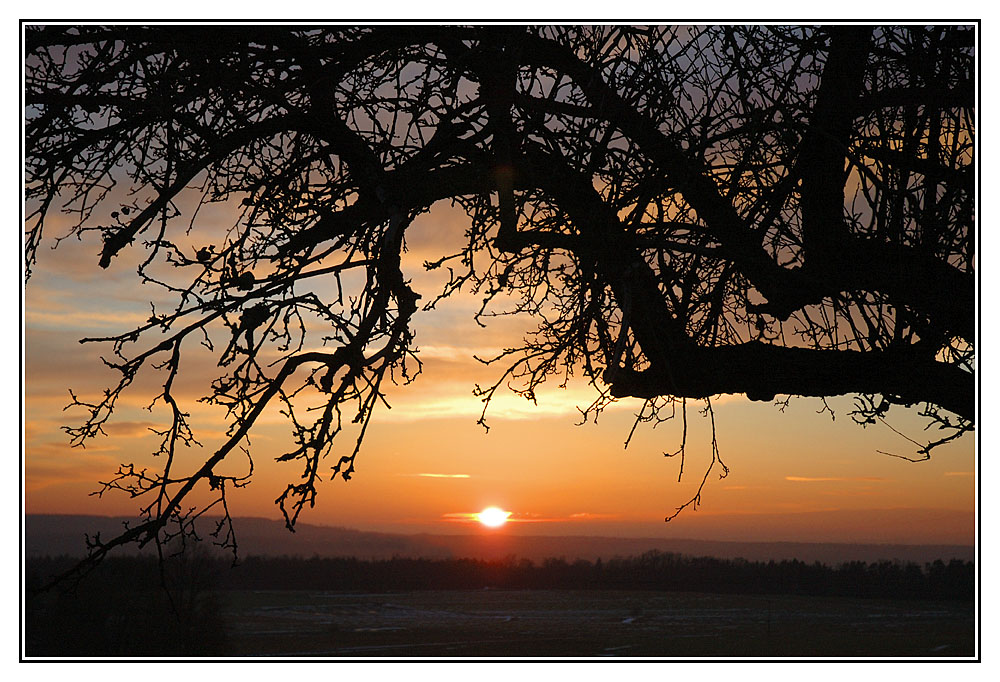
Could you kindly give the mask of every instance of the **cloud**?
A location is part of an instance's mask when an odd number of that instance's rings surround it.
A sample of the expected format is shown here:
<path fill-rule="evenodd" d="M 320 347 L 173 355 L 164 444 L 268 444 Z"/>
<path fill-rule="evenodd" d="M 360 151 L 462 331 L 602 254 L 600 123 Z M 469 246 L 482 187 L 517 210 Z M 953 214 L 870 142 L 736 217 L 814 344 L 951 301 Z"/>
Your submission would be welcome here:
<path fill-rule="evenodd" d="M 974 476 L 974 472 L 964 471 L 959 471 L 955 472 L 945 472 L 943 476 L 954 477 L 969 477 Z"/>
<path fill-rule="evenodd" d="M 786 476 L 784 480 L 795 482 L 874 482 L 885 481 L 886 479 L 878 477 L 812 477 Z"/>
<path fill-rule="evenodd" d="M 481 398 L 473 395 L 470 383 L 456 382 L 437 382 L 427 381 L 420 391 L 400 391 L 389 398 L 392 409 L 382 415 L 383 421 L 398 421 L 407 422 L 431 419 L 466 418 L 478 419 L 483 411 L 484 404 Z M 541 388 L 536 394 L 537 404 L 502 388 L 495 394 L 486 413 L 486 420 L 530 420 L 545 418 L 571 416 L 578 419 L 581 409 L 589 406 L 597 396 L 596 390 L 584 385 L 576 385 L 563 390 L 554 386 Z M 623 400 L 608 406 L 607 410 L 638 410 L 634 400 Z"/>
<path fill-rule="evenodd" d="M 419 477 L 433 478 L 454 479 L 468 479 L 472 477 L 467 474 L 452 474 L 430 473 L 418 473 L 416 474 L 399 474 L 400 476 Z"/>
<path fill-rule="evenodd" d="M 106 328 L 110 327 L 122 332 L 145 323 L 150 313 L 102 311 L 62 311 L 46 312 L 35 310 L 28 310 L 25 315 L 25 324 L 37 328 L 59 329 L 61 330 L 69 328 L 81 331 L 96 328 Z"/>
<path fill-rule="evenodd" d="M 106 480 L 108 474 L 117 467 L 118 459 L 112 456 L 94 453 L 110 450 L 89 448 L 85 450 L 72 450 L 63 444 L 43 443 L 31 448 L 31 452 L 26 457 L 24 474 L 26 492 L 31 493 L 56 484 L 82 481 L 95 488 L 98 480 Z"/>
<path fill-rule="evenodd" d="M 164 424 L 157 423 L 149 421 L 124 421 L 120 422 L 109 422 L 103 426 L 104 430 L 109 436 L 128 437 L 138 437 L 156 435 L 151 433 L 150 429 L 155 428 L 161 429 L 165 428 Z"/>
<path fill-rule="evenodd" d="M 578 521 L 591 521 L 610 520 L 622 518 L 620 514 L 581 512 L 573 513 L 567 516 L 545 516 L 537 513 L 527 512 L 511 512 L 506 522 L 515 523 L 562 523 Z M 441 518 L 453 522 L 466 523 L 479 522 L 478 512 L 452 512 L 443 514 Z"/>
<path fill-rule="evenodd" d="M 565 520 L 566 519 L 560 519 L 542 518 L 540 515 L 526 512 L 508 512 L 507 522 L 521 523 L 530 522 L 545 522 Z M 440 515 L 444 520 L 452 522 L 465 523 L 470 523 L 479 522 L 479 512 L 450 512 Z"/>
<path fill-rule="evenodd" d="M 458 346 L 443 344 L 418 345 L 419 351 L 418 355 L 422 361 L 430 358 L 450 360 L 471 360 L 474 356 L 483 359 L 489 359 L 501 353 L 503 348 L 495 346 Z"/>
<path fill-rule="evenodd" d="M 469 523 L 478 521 L 478 512 L 451 512 L 442 514 L 441 517 L 447 521 L 465 523 Z"/>

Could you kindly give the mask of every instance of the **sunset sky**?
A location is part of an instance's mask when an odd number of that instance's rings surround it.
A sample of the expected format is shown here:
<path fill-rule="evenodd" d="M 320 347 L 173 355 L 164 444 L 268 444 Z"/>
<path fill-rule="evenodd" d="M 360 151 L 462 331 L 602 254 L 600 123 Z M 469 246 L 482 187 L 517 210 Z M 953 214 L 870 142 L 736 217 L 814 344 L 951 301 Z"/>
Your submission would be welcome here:
<path fill-rule="evenodd" d="M 689 401 L 687 457 L 683 479 L 678 483 L 679 459 L 662 456 L 679 448 L 681 417 L 652 428 L 642 424 L 627 451 L 622 447 L 641 401 L 621 400 L 601 416 L 599 423 L 577 426 L 579 411 L 596 397 L 582 380 L 561 390 L 553 384 L 539 393 L 537 406 L 505 391 L 488 410 L 489 433 L 476 423 L 483 404 L 471 394 L 475 384 L 493 384 L 503 369 L 476 362 L 519 340 L 531 321 L 502 318 L 481 329 L 472 319 L 480 298 L 465 292 L 416 317 L 417 342 L 425 370 L 414 384 L 389 391 L 390 410 L 377 410 L 352 481 L 324 481 L 315 509 L 305 511 L 300 522 L 394 532 L 566 534 L 765 540 L 973 543 L 975 514 L 975 443 L 971 435 L 934 451 L 930 461 L 912 463 L 877 451 L 913 456 L 917 447 L 882 424 L 863 429 L 850 420 L 850 398 L 831 399 L 835 420 L 816 399 L 793 398 L 786 410 L 733 395 L 713 400 L 719 448 L 731 474 L 720 481 L 718 466 L 708 478 L 699 511 L 687 510 L 667 525 L 662 520 L 693 495 L 711 459 L 710 421 Z M 55 251 L 43 247 L 25 298 L 25 512 L 134 515 L 139 504 L 123 495 L 88 496 L 123 462 L 155 467 L 150 427 L 162 424 L 163 412 L 144 410 L 153 394 L 138 381 L 103 437 L 84 449 L 71 449 L 61 426 L 79 423 L 80 411 L 66 410 L 70 388 L 83 397 L 96 394 L 115 378 L 97 359 L 106 349 L 76 343 L 81 337 L 123 332 L 150 316 L 149 302 L 163 295 L 139 284 L 134 271 L 141 249 L 117 259 L 107 271 L 98 266 L 98 240 L 66 241 Z M 273 462 L 289 435 L 283 418 L 272 412 L 259 422 L 251 437 L 255 472 L 252 485 L 229 496 L 234 516 L 281 517 L 273 501 L 299 473 L 297 466 Z M 442 202 L 410 228 L 405 272 L 427 301 L 444 282 L 439 272 L 424 272 L 421 262 L 449 253 L 463 236 L 465 215 Z M 193 467 L 219 444 L 225 428 L 218 411 L 194 401 L 206 393 L 214 362 L 191 354 L 179 387 L 202 447 L 183 453 Z M 932 439 L 915 413 L 896 408 L 888 415 L 891 426 L 918 442 Z M 469 516 L 493 504 L 511 512 L 510 522 L 498 530 L 485 530 Z M 225 220 L 223 206 L 204 220 Z M 246 462 L 235 460 L 232 471 L 243 471 Z"/>

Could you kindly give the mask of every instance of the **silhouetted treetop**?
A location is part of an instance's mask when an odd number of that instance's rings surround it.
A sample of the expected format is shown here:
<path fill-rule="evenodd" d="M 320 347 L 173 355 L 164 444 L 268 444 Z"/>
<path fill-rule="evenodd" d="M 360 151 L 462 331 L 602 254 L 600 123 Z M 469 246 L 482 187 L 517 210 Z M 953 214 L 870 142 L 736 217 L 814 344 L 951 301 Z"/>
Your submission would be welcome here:
<path fill-rule="evenodd" d="M 665 418 L 686 400 L 739 392 L 751 397 L 856 395 L 856 421 L 875 424 L 893 406 L 918 406 L 946 441 L 974 428 L 974 29 L 962 26 L 679 27 L 571 26 L 132 26 L 27 26 L 27 263 L 31 267 L 55 211 L 70 215 L 72 235 L 98 230 L 104 242 L 96 264 L 108 269 L 126 249 L 144 250 L 139 277 L 174 292 L 177 306 L 118 336 L 91 340 L 110 344 L 121 381 L 93 402 L 86 423 L 68 430 L 76 444 L 100 433 L 121 394 L 140 372 L 160 372 L 169 423 L 162 435 L 165 467 L 156 474 L 127 465 L 107 485 L 147 499 L 146 518 L 121 540 L 158 541 L 169 518 L 191 519 L 183 502 L 197 486 L 223 493 L 248 478 L 220 473 L 269 403 L 282 405 L 298 445 L 279 459 L 299 462 L 303 475 L 277 499 L 290 525 L 315 496 L 323 458 L 344 429 L 356 445 L 332 467 L 346 479 L 387 382 L 410 382 L 421 369 L 411 318 L 462 288 L 484 298 L 480 315 L 520 313 L 538 322 L 535 334 L 503 355 L 497 384 L 477 389 L 485 399 L 506 384 L 529 398 L 546 378 L 583 374 L 599 392 L 588 416 L 620 397 L 642 398 L 642 420 Z M 174 470 L 176 448 L 195 440 L 173 389 L 184 349 L 200 343 L 214 351 L 220 370 L 203 400 L 226 407 L 231 419 L 228 440 L 193 470 Z M 416 292 L 399 267 L 407 229 L 416 217 L 446 199 L 468 215 L 465 246 L 426 265 L 449 268 L 450 280 L 441 292 Z M 233 224 L 224 234 L 199 222 L 196 208 L 224 202 L 233 207 Z"/>

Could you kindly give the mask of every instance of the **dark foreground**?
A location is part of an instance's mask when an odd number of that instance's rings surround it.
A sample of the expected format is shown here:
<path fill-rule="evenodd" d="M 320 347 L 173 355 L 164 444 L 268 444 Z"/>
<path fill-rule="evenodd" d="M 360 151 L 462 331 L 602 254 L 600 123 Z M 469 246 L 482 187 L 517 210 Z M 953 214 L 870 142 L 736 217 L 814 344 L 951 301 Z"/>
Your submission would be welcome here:
<path fill-rule="evenodd" d="M 482 590 L 364 594 L 324 592 L 257 591 L 228 594 L 222 611 L 230 625 L 228 645 L 233 656 L 429 656 L 518 656 L 603 657 L 607 656 L 722 657 L 792 656 L 853 657 L 886 656 L 973 656 L 973 614 L 970 606 L 952 602 L 909 602 L 788 596 L 761 597 L 688 593 L 658 593 L 627 591 L 504 591 Z"/>
<path fill-rule="evenodd" d="M 602 562 L 547 560 L 540 565 L 514 558 L 499 561 L 396 559 L 392 560 L 249 558 L 237 567 L 201 552 L 189 552 L 159 564 L 153 557 L 121 557 L 107 561 L 71 590 L 65 584 L 43 591 L 46 580 L 76 563 L 68 557 L 27 561 L 28 597 L 25 606 L 25 647 L 28 657 L 226 657 L 231 656 L 376 657 L 611 656 L 710 657 L 797 656 L 837 657 L 974 656 L 974 566 L 966 561 L 934 562 L 923 567 L 887 561 L 871 564 L 848 562 L 835 568 L 801 562 L 753 562 L 652 553 Z"/>
<path fill-rule="evenodd" d="M 365 593 L 289 590 L 232 590 L 202 595 L 211 609 L 200 612 L 186 652 L 171 649 L 178 641 L 163 618 L 147 621 L 140 594 L 126 616 L 93 624 L 62 618 L 59 610 L 47 609 L 47 632 L 36 631 L 28 640 L 28 656 L 145 656 L 194 655 L 217 657 L 696 657 L 965 657 L 974 656 L 974 610 L 968 602 L 881 600 L 837 597 L 720 595 L 688 592 L 537 590 L 462 590 Z"/>

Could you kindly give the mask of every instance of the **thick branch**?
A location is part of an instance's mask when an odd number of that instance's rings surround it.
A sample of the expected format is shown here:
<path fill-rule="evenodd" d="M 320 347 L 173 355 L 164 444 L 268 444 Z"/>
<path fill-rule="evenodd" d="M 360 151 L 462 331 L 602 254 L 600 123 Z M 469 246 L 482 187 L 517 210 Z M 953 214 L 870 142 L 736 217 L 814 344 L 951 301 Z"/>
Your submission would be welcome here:
<path fill-rule="evenodd" d="M 861 93 L 872 29 L 871 25 L 831 27 L 832 36 L 828 56 L 821 78 L 807 133 L 800 144 L 796 170 L 801 178 L 801 207 L 805 256 L 808 266 L 815 267 L 814 260 L 822 265 L 829 254 L 835 253 L 839 245 L 847 236 L 847 228 L 843 221 L 845 169 L 848 148 L 853 130 L 854 113 Z"/>
<path fill-rule="evenodd" d="M 876 393 L 892 395 L 907 404 L 930 402 L 971 421 L 975 419 L 974 375 L 952 366 L 903 351 L 859 351 L 788 348 L 755 342 L 715 348 L 687 347 L 679 350 L 671 360 L 669 369 L 660 367 L 638 372 L 620 368 L 607 370 L 605 377 L 616 397 L 630 396 L 644 398 L 667 394 L 679 397 L 700 398 L 718 394 L 744 393 L 753 400 L 770 400 L 779 394 L 811 396 L 826 396 L 856 393 Z"/>

